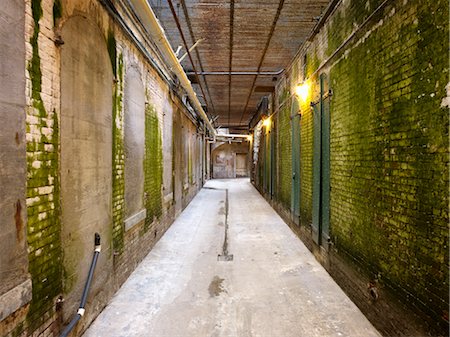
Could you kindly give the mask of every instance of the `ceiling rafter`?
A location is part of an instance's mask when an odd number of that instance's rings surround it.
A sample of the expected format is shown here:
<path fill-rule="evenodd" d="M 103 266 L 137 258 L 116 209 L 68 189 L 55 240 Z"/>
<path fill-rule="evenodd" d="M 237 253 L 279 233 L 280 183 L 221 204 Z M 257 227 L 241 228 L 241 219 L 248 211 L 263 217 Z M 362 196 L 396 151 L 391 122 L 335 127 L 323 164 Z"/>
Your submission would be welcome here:
<path fill-rule="evenodd" d="M 323 12 L 324 7 L 332 0 L 294 0 L 288 1 L 270 0 L 171 0 L 184 34 L 185 39 L 190 46 L 198 39 L 204 40 L 200 46 L 191 50 L 190 53 L 196 67 L 196 74 L 192 69 L 189 58 L 182 62 L 193 82 L 197 82 L 197 74 L 205 94 L 209 109 L 209 118 L 215 116 L 215 126 L 220 125 L 232 129 L 239 125 L 248 127 L 248 121 L 253 116 L 260 99 L 272 91 L 275 83 L 291 61 L 298 49 L 306 40 L 316 22 L 314 19 Z M 155 3 L 159 13 L 159 17 L 174 50 L 180 45 L 184 47 L 181 35 L 169 7 L 169 1 L 149 0 Z M 198 96 L 203 95 L 198 84 L 194 86 Z"/>
<path fill-rule="evenodd" d="M 278 6 L 276 14 L 272 23 L 270 31 L 259 63 L 258 65 L 257 72 L 260 72 L 266 54 L 268 49 L 279 18 L 284 5 L 285 0 L 280 0 Z M 247 98 L 245 106 L 242 112 L 239 124 L 241 124 L 244 116 L 247 111 L 248 105 L 250 101 L 251 97 L 253 93 L 258 75 L 255 75 L 252 84 L 248 98 Z"/>
<path fill-rule="evenodd" d="M 230 34 L 229 43 L 229 63 L 228 94 L 228 124 L 230 124 L 231 112 L 231 93 L 232 77 L 231 72 L 232 74 L 232 67 L 233 49 L 233 45 L 234 23 L 234 0 L 230 0 L 230 31 L 229 36 Z"/>
<path fill-rule="evenodd" d="M 188 56 L 193 68 L 197 82 L 199 83 L 200 89 L 204 98 L 205 104 L 209 105 L 201 83 L 199 79 L 199 76 L 196 69 L 195 64 L 192 58 L 191 54 L 189 50 L 189 47 L 183 33 L 177 14 L 173 5 L 172 0 L 168 0 L 169 6 L 178 29 L 184 45 L 186 49 Z"/>
<path fill-rule="evenodd" d="M 198 48 L 195 48 L 195 51 L 202 75 L 201 75 L 205 84 L 205 87 L 208 95 L 212 110 L 213 114 L 215 115 L 216 113 L 214 104 L 206 78 L 203 74 L 205 72 L 203 66 L 202 62 Z M 180 0 L 180 4 L 181 4 L 188 29 L 192 42 L 193 44 L 197 41 L 194 34 L 191 23 L 189 14 L 184 0 Z M 205 99 L 206 101 L 206 96 Z"/>

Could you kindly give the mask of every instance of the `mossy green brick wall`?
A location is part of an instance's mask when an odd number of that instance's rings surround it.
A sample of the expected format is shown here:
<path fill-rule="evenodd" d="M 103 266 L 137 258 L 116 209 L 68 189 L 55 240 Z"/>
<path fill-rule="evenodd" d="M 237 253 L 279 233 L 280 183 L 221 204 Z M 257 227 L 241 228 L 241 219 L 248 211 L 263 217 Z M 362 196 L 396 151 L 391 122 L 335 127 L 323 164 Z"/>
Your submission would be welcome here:
<path fill-rule="evenodd" d="M 448 318 L 448 297 L 449 293 L 448 202 L 449 181 L 448 106 L 442 106 L 449 80 L 448 19 L 448 3 L 442 0 L 368 1 L 353 0 L 340 4 L 313 41 L 307 44 L 277 87 L 278 105 L 290 97 L 283 80 L 291 90 L 305 77 L 311 85 L 310 99 L 301 105 L 301 224 L 308 226 L 311 222 L 313 123 L 309 102 L 318 98 L 318 74 L 326 73 L 333 95 L 331 99 L 331 233 L 333 245 L 339 255 L 358 265 L 360 273 L 373 279 L 378 279 L 382 286 L 392 290 L 398 297 L 434 317 L 434 321 L 444 327 Z M 279 191 L 276 197 L 286 210 L 290 209 L 291 158 L 289 104 L 284 103 L 278 113 L 278 154 L 277 159 Z M 342 48 L 342 43 L 354 32 L 354 36 Z M 362 29 L 357 28 L 370 17 Z M 305 67 L 302 59 L 307 54 Z M 341 46 L 340 52 L 333 54 Z"/>
<path fill-rule="evenodd" d="M 443 1 L 414 1 L 405 6 L 386 9 L 383 24 L 331 68 L 330 77 L 334 93 L 331 109 L 331 226 L 332 238 L 338 249 L 344 251 L 384 282 L 399 291 L 409 294 L 413 302 L 437 317 L 445 316 L 448 306 L 448 108 L 440 108 L 448 78 L 448 30 L 448 4 Z"/>
<path fill-rule="evenodd" d="M 38 40 L 40 33 L 40 20 L 43 14 L 40 0 L 32 0 L 31 5 L 34 27 L 30 42 L 32 49 L 32 56 L 27 66 L 31 84 L 31 96 L 30 105 L 27 110 L 27 186 L 27 235 L 29 258 L 29 270 L 32 280 L 32 299 L 27 317 L 26 324 L 17 327 L 17 332 L 25 328 L 32 331 L 40 325 L 53 314 L 55 297 L 61 293 L 61 277 L 62 273 L 61 264 L 61 244 L 60 235 L 61 231 L 60 218 L 58 153 L 59 149 L 59 143 L 58 120 L 56 111 L 47 111 L 41 94 L 42 90 L 42 74 Z"/>
<path fill-rule="evenodd" d="M 291 201 L 292 175 L 292 150 L 291 141 L 292 143 L 291 130 L 290 107 L 291 98 L 287 98 L 279 109 L 277 116 L 278 119 L 277 124 L 277 133 L 279 142 L 277 152 L 278 156 L 277 160 L 278 164 L 278 196 L 279 200 L 286 209 L 290 209 Z M 263 156 L 258 158 L 262 160 Z M 286 93 L 285 97 L 289 97 Z"/>
<path fill-rule="evenodd" d="M 162 190 L 161 192 L 163 174 L 162 153 L 162 146 L 161 133 L 159 125 L 159 121 L 157 113 L 155 109 L 151 104 L 147 104 L 145 114 L 145 146 L 144 169 L 145 178 L 144 179 L 144 197 L 147 214 L 145 222 L 145 229 L 147 230 L 155 220 L 155 218 L 159 218 L 162 214 Z"/>
<path fill-rule="evenodd" d="M 300 198 L 301 202 L 300 209 L 300 225 L 309 226 L 312 222 L 312 188 L 313 166 L 313 122 L 312 118 L 313 118 L 310 105 L 305 102 L 300 102 L 301 123 L 300 150 L 301 159 L 300 164 L 300 174 L 301 178 L 300 183 Z M 299 99 L 295 97 L 292 99 Z"/>

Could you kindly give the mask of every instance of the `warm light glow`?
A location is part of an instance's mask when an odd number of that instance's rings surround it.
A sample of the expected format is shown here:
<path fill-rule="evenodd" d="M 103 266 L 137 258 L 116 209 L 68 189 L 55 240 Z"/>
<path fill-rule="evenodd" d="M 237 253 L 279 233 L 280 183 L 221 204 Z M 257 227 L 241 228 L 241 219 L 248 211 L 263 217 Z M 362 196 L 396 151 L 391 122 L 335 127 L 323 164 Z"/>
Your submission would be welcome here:
<path fill-rule="evenodd" d="M 248 141 L 252 141 L 252 135 L 247 135 L 247 139 Z"/>
<path fill-rule="evenodd" d="M 297 85 L 295 89 L 296 93 L 297 96 L 304 102 L 308 99 L 309 93 L 310 87 L 309 89 L 309 84 L 306 82 L 302 83 L 304 84 Z"/>
<path fill-rule="evenodd" d="M 263 126 L 264 126 L 268 128 L 270 127 L 271 123 L 270 118 L 267 118 L 263 120 Z"/>

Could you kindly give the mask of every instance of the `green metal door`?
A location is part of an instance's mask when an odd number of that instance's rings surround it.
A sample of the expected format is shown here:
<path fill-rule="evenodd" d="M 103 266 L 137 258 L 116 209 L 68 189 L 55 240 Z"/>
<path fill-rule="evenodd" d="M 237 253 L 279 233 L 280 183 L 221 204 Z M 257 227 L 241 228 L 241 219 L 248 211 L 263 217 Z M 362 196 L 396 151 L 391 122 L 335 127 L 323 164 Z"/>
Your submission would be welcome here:
<path fill-rule="evenodd" d="M 266 178 L 265 176 L 266 183 L 265 190 L 270 196 L 271 190 L 271 140 L 271 133 L 269 129 L 266 134 L 265 141 L 266 148 L 265 155 L 266 153 L 265 162 L 266 167 L 265 174 Z"/>
<path fill-rule="evenodd" d="M 329 238 L 330 190 L 330 114 L 329 103 L 330 97 L 328 93 L 325 75 L 320 76 L 320 100 L 313 105 L 313 201 L 312 228 L 313 240 L 318 244 L 327 247 Z"/>
<path fill-rule="evenodd" d="M 294 221 L 298 226 L 300 223 L 300 159 L 300 121 L 299 106 L 298 102 L 295 97 L 292 102 L 291 109 L 292 140 L 292 187 L 291 210 L 293 215 Z"/>
<path fill-rule="evenodd" d="M 270 154 L 271 158 L 270 159 L 271 163 L 270 182 L 270 194 L 271 198 L 273 198 L 275 193 L 275 181 L 276 171 L 275 173 L 276 164 L 275 159 L 276 161 L 275 150 L 275 137 L 276 133 L 275 132 L 276 128 L 274 123 L 270 134 Z"/>
<path fill-rule="evenodd" d="M 257 185 L 263 192 L 264 190 L 265 183 L 264 180 L 264 169 L 265 149 L 265 140 L 264 133 L 262 130 L 259 137 L 259 145 L 257 167 Z"/>
<path fill-rule="evenodd" d="M 320 244 L 321 240 L 320 241 L 321 222 L 320 215 L 321 193 L 321 123 L 320 102 L 318 102 L 313 105 L 313 200 L 312 204 L 313 208 L 312 221 L 312 236 L 315 243 Z"/>

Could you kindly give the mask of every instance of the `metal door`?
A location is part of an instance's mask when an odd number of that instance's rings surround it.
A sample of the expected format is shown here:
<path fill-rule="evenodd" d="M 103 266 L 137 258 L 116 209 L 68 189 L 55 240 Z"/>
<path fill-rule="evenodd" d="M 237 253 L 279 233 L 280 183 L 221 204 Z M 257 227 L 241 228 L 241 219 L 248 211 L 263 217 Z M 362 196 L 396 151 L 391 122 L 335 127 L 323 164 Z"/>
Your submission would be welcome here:
<path fill-rule="evenodd" d="M 320 186 L 321 174 L 321 123 L 320 102 L 318 102 L 313 105 L 313 200 L 312 204 L 313 208 L 312 221 L 312 236 L 315 243 L 320 244 L 320 230 L 321 232 L 320 224 L 321 226 L 320 217 L 320 208 L 321 190 Z"/>
<path fill-rule="evenodd" d="M 271 131 L 267 129 L 265 137 L 265 148 L 266 146 L 265 155 L 265 182 L 266 180 L 265 190 L 269 195 L 270 197 L 271 193 L 271 187 L 272 189 L 271 182 L 272 182 L 271 175 L 272 168 L 271 153 Z"/>
<path fill-rule="evenodd" d="M 270 192 L 271 198 L 273 198 L 275 194 L 276 186 L 276 152 L 275 154 L 276 146 L 276 131 L 275 133 L 276 127 L 276 120 L 277 119 L 273 118 L 273 124 L 271 129 L 270 138 L 270 150 L 271 158 L 270 156 L 271 162 L 271 183 L 270 181 L 271 187 Z"/>
<path fill-rule="evenodd" d="M 330 97 L 327 87 L 326 78 L 323 73 L 320 77 L 320 96 L 319 100 L 313 104 L 313 198 L 312 231 L 313 240 L 318 244 L 327 247 L 329 238 L 330 186 L 330 114 L 329 103 Z"/>
<path fill-rule="evenodd" d="M 291 210 L 293 215 L 294 221 L 298 226 L 300 223 L 300 192 L 301 187 L 300 174 L 300 122 L 299 105 L 297 99 L 294 98 L 292 102 L 291 109 L 292 140 L 292 187 Z"/>

